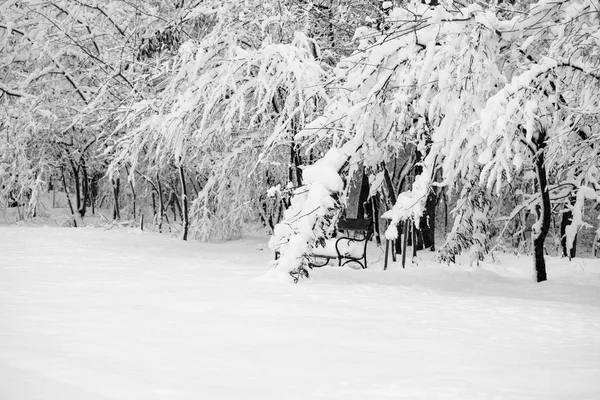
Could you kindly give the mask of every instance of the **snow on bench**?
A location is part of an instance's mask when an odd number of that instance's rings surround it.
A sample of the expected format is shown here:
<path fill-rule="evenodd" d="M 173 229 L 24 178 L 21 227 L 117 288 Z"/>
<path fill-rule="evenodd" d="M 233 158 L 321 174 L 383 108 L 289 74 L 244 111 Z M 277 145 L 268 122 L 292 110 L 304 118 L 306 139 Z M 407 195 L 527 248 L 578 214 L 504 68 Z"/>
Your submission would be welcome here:
<path fill-rule="evenodd" d="M 343 219 L 338 222 L 338 230 L 342 232 L 343 236 L 334 237 L 325 241 L 325 246 L 316 245 L 313 249 L 310 255 L 311 260 L 310 267 L 322 267 L 328 264 L 331 259 L 338 259 L 338 266 L 342 266 L 352 263 L 357 263 L 363 269 L 367 269 L 367 259 L 366 254 L 367 244 L 373 233 L 371 219 Z"/>

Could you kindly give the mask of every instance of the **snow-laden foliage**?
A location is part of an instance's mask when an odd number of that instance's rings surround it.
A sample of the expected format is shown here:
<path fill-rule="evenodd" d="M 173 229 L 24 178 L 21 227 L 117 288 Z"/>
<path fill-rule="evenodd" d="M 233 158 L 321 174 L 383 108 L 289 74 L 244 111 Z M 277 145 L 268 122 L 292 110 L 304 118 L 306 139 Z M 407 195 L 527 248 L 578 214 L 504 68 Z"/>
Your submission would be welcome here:
<path fill-rule="evenodd" d="M 484 190 L 477 185 L 477 176 L 471 175 L 470 179 L 463 183 L 460 195 L 457 200 L 454 223 L 451 231 L 448 235 L 444 244 L 440 248 L 438 257 L 441 262 L 446 263 L 456 263 L 456 256 L 464 252 L 470 252 L 470 264 L 478 264 L 483 261 L 485 256 L 489 251 L 489 247 L 490 225 L 492 221 L 492 209 L 489 197 Z"/>
<path fill-rule="evenodd" d="M 166 168 L 170 165 L 183 166 L 197 176 L 200 188 L 192 208 L 192 226 L 203 239 L 218 236 L 230 237 L 239 233 L 244 218 L 257 206 L 256 201 L 271 185 L 286 184 L 290 153 L 295 150 L 293 135 L 305 122 L 306 118 L 318 111 L 325 94 L 322 84 L 324 72 L 316 58 L 318 51 L 316 44 L 299 31 L 290 36 L 285 31 L 285 18 L 292 15 L 267 2 L 254 2 L 254 8 L 235 2 L 214 3 L 213 8 L 200 11 L 214 15 L 214 25 L 204 37 L 184 42 L 174 60 L 165 63 L 161 72 L 165 84 L 163 89 L 151 98 L 125 105 L 121 108 L 116 142 L 112 149 L 114 170 L 130 162 L 132 170 Z"/>
<path fill-rule="evenodd" d="M 279 256 L 277 260 L 273 261 L 272 267 L 279 271 L 291 274 L 297 282 L 300 277 L 308 276 L 309 256 L 314 246 L 324 246 L 325 239 L 331 237 L 334 230 L 340 210 L 345 204 L 339 198 L 345 198 L 347 183 L 347 177 L 351 177 L 356 169 L 356 153 L 360 140 L 353 140 L 338 148 L 332 148 L 320 159 L 314 164 L 305 168 L 303 174 L 305 184 L 294 191 L 291 201 L 291 205 L 284 213 L 282 221 L 276 225 L 269 245 Z"/>
<path fill-rule="evenodd" d="M 570 252 L 576 235 L 579 229 L 587 225 L 583 219 L 583 211 L 586 199 L 598 201 L 598 195 L 595 189 L 588 186 L 581 186 L 577 192 L 575 204 L 573 206 L 573 216 L 571 224 L 566 229 L 567 247 L 567 251 Z"/>
<path fill-rule="evenodd" d="M 566 0 L 553 2 L 542 1 L 504 21 L 501 14 L 474 4 L 464 8 L 432 7 L 417 1 L 390 10 L 384 31 L 367 28 L 357 29 L 359 51 L 340 62 L 336 71 L 338 90 L 322 116 L 302 133 L 314 142 L 330 137 L 334 144 L 344 142 L 358 135 L 362 137 L 361 155 L 367 166 L 389 159 L 403 146 L 414 143 L 422 156 L 421 171 L 415 178 L 411 190 L 398 194 L 395 206 L 384 215 L 392 221 L 385 235 L 392 240 L 398 236 L 396 225 L 402 220 L 421 217 L 431 186 L 454 186 L 475 174 L 484 190 L 500 193 L 504 184 L 527 171 L 535 170 L 542 186 L 542 198 L 547 199 L 548 172 L 553 171 L 552 181 L 566 175 L 577 186 L 588 183 L 598 164 L 596 137 L 600 107 L 600 55 L 599 36 L 600 16 L 595 2 L 590 0 Z M 534 225 L 534 237 L 543 243 L 549 227 L 550 203 L 544 200 L 540 205 L 538 224 Z M 479 244 L 487 234 L 479 232 L 462 246 L 477 244 L 483 251 L 488 244 Z M 435 182 L 436 171 L 441 171 L 441 179 Z M 470 203 L 459 200 L 459 207 Z M 573 161 L 584 155 L 582 163 Z"/>
<path fill-rule="evenodd" d="M 55 180 L 60 180 L 61 170 L 67 170 L 67 181 L 73 181 L 78 193 L 81 187 L 87 187 L 86 177 L 98 173 L 103 176 L 105 169 L 97 154 L 103 147 L 102 138 L 108 133 L 113 110 L 130 96 L 138 94 L 139 74 L 144 68 L 134 59 L 146 37 L 154 34 L 158 26 L 157 21 L 162 21 L 177 13 L 171 2 L 163 1 L 137 4 L 119 1 L 89 2 L 70 0 L 56 0 L 45 2 L 26 0 L 8 0 L 0 4 L 0 109 L 2 140 L 6 150 L 2 155 L 5 168 L 0 168 L 4 196 L 21 192 L 35 192 L 39 181 L 50 185 Z M 21 196 L 20 202 L 35 200 L 35 197 Z M 28 155 L 20 162 L 21 149 L 26 149 Z M 85 215 L 85 206 L 79 212 Z M 83 205 L 90 199 L 83 199 Z"/>

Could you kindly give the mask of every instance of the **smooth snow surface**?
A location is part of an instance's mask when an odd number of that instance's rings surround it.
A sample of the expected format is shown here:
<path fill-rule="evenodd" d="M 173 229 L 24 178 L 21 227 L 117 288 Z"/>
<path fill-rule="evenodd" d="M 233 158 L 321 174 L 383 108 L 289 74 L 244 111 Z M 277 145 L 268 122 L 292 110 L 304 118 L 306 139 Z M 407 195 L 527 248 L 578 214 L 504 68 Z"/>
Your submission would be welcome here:
<path fill-rule="evenodd" d="M 554 261 L 549 271 L 550 282 L 535 284 L 515 271 L 524 271 L 507 262 L 489 269 L 437 268 L 423 265 L 403 270 L 394 265 L 390 271 L 373 270 L 357 271 L 350 268 L 325 268 L 312 271 L 311 278 L 296 285 L 276 283 L 263 278 L 271 255 L 266 249 L 267 237 L 253 237 L 227 244 L 202 244 L 128 231 L 16 227 L 0 227 L 0 400 L 40 400 L 299 399 L 600 399 L 600 269 L 595 261 Z M 529 264 L 529 259 L 512 259 L 514 263 Z"/>

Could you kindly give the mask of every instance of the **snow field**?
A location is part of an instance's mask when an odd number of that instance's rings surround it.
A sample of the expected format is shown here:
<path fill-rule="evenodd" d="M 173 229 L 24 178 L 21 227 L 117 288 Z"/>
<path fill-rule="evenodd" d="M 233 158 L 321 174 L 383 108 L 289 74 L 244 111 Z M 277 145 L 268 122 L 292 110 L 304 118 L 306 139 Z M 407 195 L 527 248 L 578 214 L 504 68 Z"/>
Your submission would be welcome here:
<path fill-rule="evenodd" d="M 356 271 L 349 268 L 324 268 L 311 271 L 311 278 L 296 285 L 274 283 L 264 274 L 272 257 L 266 246 L 267 237 L 247 237 L 234 243 L 202 244 L 131 231 L 120 230 L 13 227 L 0 227 L 0 399 L 14 400 L 53 399 L 58 400 L 273 399 L 600 399 L 600 264 L 593 260 L 549 261 L 549 283 L 535 284 L 528 279 L 530 259 L 512 259 L 480 269 L 438 267 L 428 262 L 403 270 L 396 265 L 384 273 L 376 263 L 372 270 Z M 370 246 L 373 262 L 377 256 L 375 246 Z"/>

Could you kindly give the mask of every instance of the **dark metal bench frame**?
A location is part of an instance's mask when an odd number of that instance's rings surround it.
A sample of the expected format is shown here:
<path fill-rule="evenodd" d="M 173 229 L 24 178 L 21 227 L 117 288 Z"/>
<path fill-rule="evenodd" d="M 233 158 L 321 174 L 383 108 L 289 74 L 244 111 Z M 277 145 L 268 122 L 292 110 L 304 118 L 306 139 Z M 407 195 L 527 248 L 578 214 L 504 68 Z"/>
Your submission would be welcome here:
<path fill-rule="evenodd" d="M 344 232 L 344 235 L 336 238 L 335 246 L 337 255 L 333 256 L 314 254 L 308 256 L 317 259 L 322 259 L 326 260 L 323 264 L 309 263 L 310 268 L 327 266 L 330 260 L 334 259 L 338 259 L 338 266 L 343 266 L 349 263 L 354 262 L 358 263 L 362 269 L 367 269 L 367 245 L 373 234 L 373 224 L 371 219 L 339 219 L 337 226 L 338 231 Z M 346 241 L 349 243 L 364 243 L 362 250 L 362 255 L 359 257 L 354 257 L 350 255 L 342 254 L 340 251 L 339 246 L 342 241 Z"/>

